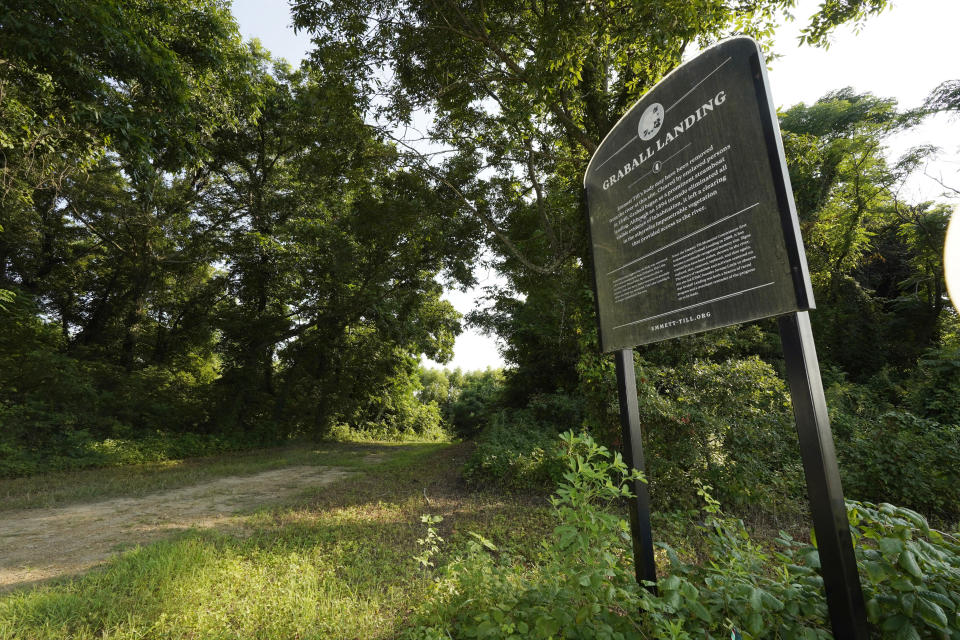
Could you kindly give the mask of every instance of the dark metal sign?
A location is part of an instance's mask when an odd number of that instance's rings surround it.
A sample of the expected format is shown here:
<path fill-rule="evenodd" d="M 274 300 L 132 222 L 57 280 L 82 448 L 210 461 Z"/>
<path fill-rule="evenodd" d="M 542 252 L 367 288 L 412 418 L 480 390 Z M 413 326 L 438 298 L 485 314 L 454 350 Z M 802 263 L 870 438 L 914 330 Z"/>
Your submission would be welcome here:
<path fill-rule="evenodd" d="M 588 203 L 602 350 L 609 351 L 814 307 L 779 135 L 762 56 L 751 38 L 735 38 L 716 45 L 674 71 L 637 102 L 607 135 L 588 166 L 584 181 Z"/>
<path fill-rule="evenodd" d="M 777 316 L 820 558 L 834 637 L 864 640 L 870 637 L 809 317 L 813 297 L 763 57 L 755 40 L 738 37 L 716 45 L 671 73 L 631 108 L 607 136 L 589 163 L 584 182 L 589 215 L 601 348 L 615 353 L 625 459 L 630 466 L 643 471 L 644 460 L 632 347 L 764 317 Z M 656 576 L 647 486 L 637 481 L 630 517 L 638 582 L 655 590 Z"/>

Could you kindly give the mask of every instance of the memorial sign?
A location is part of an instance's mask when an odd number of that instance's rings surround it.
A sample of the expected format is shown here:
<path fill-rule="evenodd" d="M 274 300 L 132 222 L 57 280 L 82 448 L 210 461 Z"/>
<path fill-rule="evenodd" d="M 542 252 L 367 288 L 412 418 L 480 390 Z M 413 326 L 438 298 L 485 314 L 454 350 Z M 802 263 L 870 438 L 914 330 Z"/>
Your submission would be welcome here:
<path fill-rule="evenodd" d="M 604 139 L 588 165 L 584 180 L 589 219 L 601 349 L 615 352 L 625 460 L 631 467 L 643 471 L 644 459 L 632 347 L 769 316 L 779 316 L 778 322 L 830 616 L 835 637 L 865 640 L 869 637 L 865 609 L 809 318 L 813 297 L 778 126 L 761 51 L 753 39 L 741 37 L 721 42 L 673 71 L 631 108 Z M 637 581 L 655 590 L 656 572 L 646 483 L 635 482 L 631 521 Z"/>
<path fill-rule="evenodd" d="M 603 140 L 589 165 L 584 180 L 589 212 L 602 350 L 606 352 L 728 325 L 814 307 L 774 110 L 769 93 L 765 67 L 758 46 L 751 38 L 735 38 L 718 44 L 671 73 L 633 106 Z"/>

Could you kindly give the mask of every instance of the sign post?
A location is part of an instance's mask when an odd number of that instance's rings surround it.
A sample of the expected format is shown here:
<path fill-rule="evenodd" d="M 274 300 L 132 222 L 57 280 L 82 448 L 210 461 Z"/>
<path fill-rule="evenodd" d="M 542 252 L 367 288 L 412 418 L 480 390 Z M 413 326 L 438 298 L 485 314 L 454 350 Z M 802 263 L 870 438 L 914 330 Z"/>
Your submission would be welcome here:
<path fill-rule="evenodd" d="M 633 349 L 622 349 L 615 352 L 616 373 L 618 386 L 625 463 L 631 468 L 645 472 L 645 467 L 633 356 Z M 635 498 L 630 510 L 631 528 L 636 577 L 639 584 L 652 583 L 647 585 L 651 591 L 656 592 L 656 567 L 655 567 L 648 486 L 646 482 L 634 481 L 632 488 Z"/>
<path fill-rule="evenodd" d="M 590 230 L 601 349 L 616 354 L 625 453 L 635 468 L 644 469 L 631 347 L 766 317 L 778 316 L 832 626 L 837 638 L 867 639 L 865 611 L 807 310 L 814 308 L 813 294 L 763 57 L 755 40 L 741 37 L 724 41 L 674 70 L 629 110 L 605 138 L 591 160 L 584 179 Z M 646 487 L 639 486 L 631 520 L 638 580 L 655 580 Z"/>

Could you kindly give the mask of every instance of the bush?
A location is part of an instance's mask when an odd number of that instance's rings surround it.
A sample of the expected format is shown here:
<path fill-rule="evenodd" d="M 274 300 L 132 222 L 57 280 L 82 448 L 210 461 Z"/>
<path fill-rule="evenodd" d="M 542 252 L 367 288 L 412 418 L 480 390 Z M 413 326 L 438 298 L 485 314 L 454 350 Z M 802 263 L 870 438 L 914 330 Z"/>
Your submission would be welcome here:
<path fill-rule="evenodd" d="M 960 638 L 960 540 L 953 536 L 931 529 L 924 517 L 913 511 L 891 505 L 850 502 L 847 508 L 855 543 L 869 621 L 886 636 L 901 638 Z"/>
<path fill-rule="evenodd" d="M 724 516 L 704 485 L 695 489 L 706 503 L 702 521 L 694 531 L 702 540 L 702 563 L 685 562 L 672 548 L 661 544 L 670 560 L 670 573 L 658 582 L 658 596 L 638 586 L 634 581 L 628 524 L 610 510 L 626 497 L 632 477 L 619 455 L 612 455 L 588 436 L 565 435 L 561 439 L 567 466 L 553 503 L 557 525 L 537 558 L 515 558 L 475 533 L 465 552 L 438 569 L 429 599 L 422 606 L 406 639 L 475 638 L 663 638 L 682 639 L 731 637 L 734 628 L 745 638 L 831 638 L 817 549 L 781 533 L 777 551 L 770 551 L 751 540 L 741 521 Z M 850 502 L 848 511 L 872 631 L 887 638 L 960 638 L 960 540 L 930 528 L 920 514 L 890 505 Z"/>
<path fill-rule="evenodd" d="M 583 400 L 579 397 L 559 392 L 552 394 L 540 394 L 533 396 L 526 407 L 500 409 L 487 418 L 487 425 L 477 440 L 477 448 L 465 467 L 464 475 L 470 483 L 494 485 L 502 489 L 519 490 L 549 491 L 561 480 L 564 467 L 562 452 L 557 443 L 557 435 L 562 430 L 581 430 L 584 416 Z"/>
<path fill-rule="evenodd" d="M 919 360 L 917 367 L 905 383 L 907 408 L 921 417 L 947 424 L 960 424 L 960 347 L 928 350 Z"/>
<path fill-rule="evenodd" d="M 638 395 L 648 474 L 651 481 L 651 496 L 660 511 L 695 508 L 699 501 L 691 477 L 700 478 L 712 485 L 722 502 L 740 508 L 763 508 L 769 510 L 793 510 L 804 497 L 804 484 L 795 425 L 785 384 L 771 366 L 758 358 L 746 358 L 721 362 L 698 361 L 675 367 L 656 367 L 645 363 L 638 367 Z"/>
<path fill-rule="evenodd" d="M 563 466 L 561 452 L 557 446 L 556 431 L 544 430 L 541 425 L 525 421 L 522 412 L 501 410 L 493 418 L 478 440 L 476 449 L 466 464 L 463 474 L 468 483 L 475 485 L 489 485 L 508 490 L 550 490 L 561 477 Z"/>
<path fill-rule="evenodd" d="M 625 637 L 634 630 L 634 623 L 622 608 L 636 602 L 637 587 L 632 576 L 621 571 L 619 554 L 630 537 L 626 523 L 602 508 L 628 495 L 627 484 L 635 475 L 628 472 L 619 454 L 612 456 L 588 436 L 577 437 L 567 433 L 561 442 L 570 461 L 565 479 L 552 502 L 559 521 L 536 566 L 529 568 L 476 534 L 465 555 L 446 566 L 434 586 L 434 595 L 421 612 L 419 628 L 408 631 L 407 638 L 475 638 Z"/>
<path fill-rule="evenodd" d="M 759 508 L 779 512 L 794 512 L 802 508 L 805 490 L 796 431 L 785 383 L 768 364 L 756 357 L 714 363 L 700 360 L 673 367 L 660 367 L 641 361 L 637 369 L 638 396 L 648 476 L 651 480 L 651 496 L 658 510 L 693 509 L 699 502 L 690 476 L 709 482 L 724 502 L 739 508 Z M 562 466 L 549 443 L 559 431 L 589 429 L 593 435 L 618 448 L 620 428 L 613 369 L 598 361 L 582 370 L 592 390 L 586 395 L 560 393 L 535 395 L 525 408 L 500 411 L 478 440 L 478 448 L 467 469 L 468 477 L 510 487 L 546 487 L 559 476 Z"/>
<path fill-rule="evenodd" d="M 64 431 L 62 437 L 70 439 L 64 441 L 61 449 L 38 451 L 19 448 L 0 442 L 0 477 L 19 477 L 50 471 L 57 471 L 147 463 L 207 456 L 250 448 L 261 443 L 235 438 L 206 434 L 185 434 L 158 432 L 147 435 L 141 434 L 136 438 L 116 438 L 96 439 L 85 431 Z"/>
<path fill-rule="evenodd" d="M 503 376 L 500 370 L 487 369 L 486 371 L 469 372 L 463 375 L 460 381 L 461 386 L 456 392 L 456 397 L 448 404 L 449 420 L 454 431 L 460 438 L 469 439 L 475 437 L 491 418 L 493 414 L 500 406 L 503 389 Z"/>
<path fill-rule="evenodd" d="M 960 427 L 923 419 L 911 413 L 902 411 L 889 411 L 875 418 L 860 419 L 855 422 L 855 430 L 851 438 L 838 444 L 844 490 L 849 497 L 876 502 L 893 501 L 951 522 L 960 518 L 960 472 L 956 463 L 960 458 Z"/>

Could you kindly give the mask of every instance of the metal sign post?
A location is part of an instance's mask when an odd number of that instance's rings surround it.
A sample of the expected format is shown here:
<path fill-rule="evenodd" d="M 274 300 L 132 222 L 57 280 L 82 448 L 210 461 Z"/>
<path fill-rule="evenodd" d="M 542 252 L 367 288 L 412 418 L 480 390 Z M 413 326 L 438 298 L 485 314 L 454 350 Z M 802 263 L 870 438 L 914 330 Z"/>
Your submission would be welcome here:
<path fill-rule="evenodd" d="M 634 346 L 778 315 L 832 627 L 837 638 L 868 639 L 865 610 L 807 311 L 815 305 L 763 56 L 755 40 L 742 37 L 721 42 L 673 71 L 635 104 L 608 134 L 589 163 L 584 180 L 590 232 L 601 350 L 615 352 L 625 455 L 633 468 L 644 469 L 632 350 Z M 647 487 L 638 482 L 631 517 L 637 578 L 641 581 L 655 580 Z"/>
<path fill-rule="evenodd" d="M 800 452 L 805 473 L 826 595 L 835 638 L 868 638 L 865 604 L 860 584 L 823 389 L 808 312 L 800 312 L 780 317 L 778 321 L 799 440 Z"/>
<path fill-rule="evenodd" d="M 645 472 L 645 467 L 633 356 L 633 349 L 622 349 L 615 353 L 616 371 L 620 404 L 620 411 L 623 439 L 622 447 L 626 464 L 631 468 Z M 657 582 L 650 517 L 650 506 L 648 488 L 646 482 L 636 481 L 632 487 L 635 497 L 630 510 L 630 518 L 636 577 L 639 584 Z M 647 585 L 651 591 L 656 592 L 655 585 Z"/>

